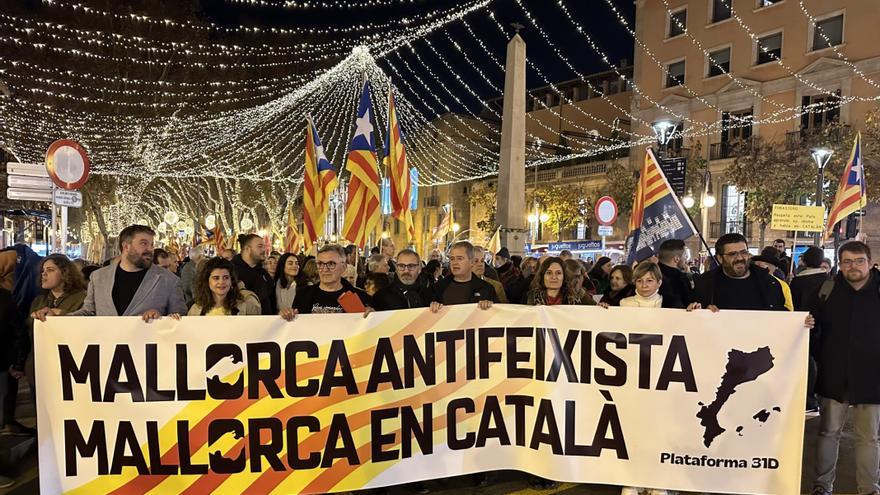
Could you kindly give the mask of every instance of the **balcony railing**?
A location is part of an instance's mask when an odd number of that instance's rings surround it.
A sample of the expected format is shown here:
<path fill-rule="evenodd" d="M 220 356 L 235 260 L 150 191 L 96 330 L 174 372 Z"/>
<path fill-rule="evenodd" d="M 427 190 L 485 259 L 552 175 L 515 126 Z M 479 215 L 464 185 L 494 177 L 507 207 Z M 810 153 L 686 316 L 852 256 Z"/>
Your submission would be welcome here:
<path fill-rule="evenodd" d="M 753 139 L 748 139 L 729 142 L 710 143 L 709 154 L 709 160 L 711 161 L 732 158 L 738 155 L 738 154 L 748 152 L 753 142 Z"/>
<path fill-rule="evenodd" d="M 429 208 L 436 208 L 440 206 L 440 198 L 437 194 L 433 196 L 424 196 L 424 207 Z"/>
<path fill-rule="evenodd" d="M 838 144 L 848 134 L 851 126 L 847 125 L 842 126 L 828 127 L 819 127 L 803 129 L 786 133 L 786 146 L 790 149 L 795 149 L 801 146 L 803 142 L 812 138 L 818 135 L 824 135 L 828 144 Z"/>
<path fill-rule="evenodd" d="M 712 222 L 710 225 L 710 237 L 717 238 L 728 233 L 739 233 L 748 239 L 752 238 L 752 222 L 730 221 L 728 222 Z"/>

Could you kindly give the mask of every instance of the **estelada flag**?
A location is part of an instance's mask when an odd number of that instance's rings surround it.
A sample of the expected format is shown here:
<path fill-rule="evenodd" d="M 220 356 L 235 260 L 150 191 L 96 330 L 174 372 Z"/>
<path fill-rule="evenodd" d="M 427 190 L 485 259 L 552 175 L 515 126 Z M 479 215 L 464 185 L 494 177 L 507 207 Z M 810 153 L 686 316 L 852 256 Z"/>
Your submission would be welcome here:
<path fill-rule="evenodd" d="M 373 125 L 371 119 L 373 113 L 370 97 L 369 82 L 363 86 L 358 108 L 355 133 L 350 145 L 346 168 L 350 174 L 342 236 L 363 250 L 368 236 L 373 232 L 380 218 L 380 183 Z"/>
<path fill-rule="evenodd" d="M 648 148 L 641 171 L 634 199 L 633 209 L 629 225 L 629 234 L 626 241 L 627 257 L 627 264 L 643 260 L 657 253 L 662 242 L 669 239 L 687 239 L 696 234 L 696 230 L 684 208 L 673 191 L 652 151 Z"/>
<path fill-rule="evenodd" d="M 326 156 L 315 126 L 312 120 L 307 117 L 307 124 L 305 146 L 304 181 L 303 185 L 304 235 L 304 247 L 307 251 L 316 242 L 323 231 L 326 217 L 329 206 L 329 199 L 332 192 L 337 186 L 338 182 L 336 173 Z"/>
<path fill-rule="evenodd" d="M 391 204 L 393 217 L 404 223 L 411 241 L 415 241 L 415 231 L 410 206 L 412 187 L 411 177 L 407 159 L 403 136 L 398 119 L 393 92 L 389 88 L 388 119 L 388 128 L 385 145 L 387 165 L 389 171 Z"/>
<path fill-rule="evenodd" d="M 861 150 L 861 136 L 860 131 L 856 137 L 850 157 L 841 177 L 835 200 L 828 217 L 825 235 L 825 241 L 832 235 L 835 225 L 847 216 L 866 207 L 867 203 L 866 186 Z"/>

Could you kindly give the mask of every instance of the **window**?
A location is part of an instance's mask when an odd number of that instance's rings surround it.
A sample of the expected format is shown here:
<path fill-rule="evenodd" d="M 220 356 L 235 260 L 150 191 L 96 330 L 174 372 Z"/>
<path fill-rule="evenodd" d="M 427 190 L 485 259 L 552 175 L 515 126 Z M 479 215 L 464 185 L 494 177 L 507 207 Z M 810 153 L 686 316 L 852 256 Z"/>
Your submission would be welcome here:
<path fill-rule="evenodd" d="M 757 46 L 757 54 L 756 61 L 758 65 L 775 61 L 782 58 L 782 46 L 783 36 L 781 32 L 779 32 L 758 39 Z"/>
<path fill-rule="evenodd" d="M 721 201 L 722 205 L 722 234 L 735 232 L 745 234 L 745 219 L 744 215 L 745 201 L 745 194 L 739 192 L 735 186 L 731 184 L 723 185 Z"/>
<path fill-rule="evenodd" d="M 720 75 L 730 72 L 730 67 L 731 47 L 726 48 L 715 51 L 709 53 L 708 68 L 708 77 Z"/>
<path fill-rule="evenodd" d="M 817 21 L 814 29 L 812 49 L 818 50 L 842 44 L 843 40 L 843 28 L 844 16 L 841 14 L 836 16 Z"/>
<path fill-rule="evenodd" d="M 712 0 L 712 22 L 714 23 L 722 21 L 731 18 L 731 0 Z"/>
<path fill-rule="evenodd" d="M 838 90 L 835 94 L 827 94 L 808 96 L 802 96 L 802 104 L 801 129 L 806 131 L 819 129 L 839 120 L 840 116 L 840 109 L 839 105 L 840 93 Z"/>
<path fill-rule="evenodd" d="M 685 78 L 685 60 L 672 63 L 666 66 L 666 72 L 665 87 L 672 87 L 684 84 Z"/>
<path fill-rule="evenodd" d="M 609 82 L 609 94 L 616 94 L 620 92 L 620 80 L 618 79 L 614 79 Z"/>
<path fill-rule="evenodd" d="M 752 136 L 752 126 L 753 114 L 751 109 L 738 112 L 722 112 L 722 130 L 721 141 L 724 143 L 730 143 L 743 142 Z"/>
<path fill-rule="evenodd" d="M 670 38 L 684 34 L 686 30 L 687 14 L 687 9 L 683 9 L 671 13 L 669 17 L 669 21 L 668 38 Z"/>

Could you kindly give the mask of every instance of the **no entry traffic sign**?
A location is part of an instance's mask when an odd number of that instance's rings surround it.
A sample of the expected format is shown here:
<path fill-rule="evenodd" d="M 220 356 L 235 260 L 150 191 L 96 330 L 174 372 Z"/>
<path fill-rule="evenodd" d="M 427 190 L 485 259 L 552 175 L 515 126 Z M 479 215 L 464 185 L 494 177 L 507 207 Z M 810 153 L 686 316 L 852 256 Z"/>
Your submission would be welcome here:
<path fill-rule="evenodd" d="M 616 202 L 609 196 L 605 196 L 597 199 L 595 206 L 595 217 L 600 225 L 613 225 L 617 218 L 618 214 L 618 208 Z"/>

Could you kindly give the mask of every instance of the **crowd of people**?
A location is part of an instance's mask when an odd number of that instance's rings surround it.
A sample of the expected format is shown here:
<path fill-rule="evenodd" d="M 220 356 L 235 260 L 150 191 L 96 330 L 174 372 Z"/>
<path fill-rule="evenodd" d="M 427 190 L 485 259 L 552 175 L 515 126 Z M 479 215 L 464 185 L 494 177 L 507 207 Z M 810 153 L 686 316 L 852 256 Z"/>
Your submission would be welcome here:
<path fill-rule="evenodd" d="M 832 494 L 839 441 L 848 409 L 853 409 L 857 442 L 856 459 L 859 494 L 880 494 L 880 440 L 880 328 L 880 275 L 873 263 L 869 246 L 856 240 L 843 244 L 838 253 L 839 272 L 835 275 L 821 248 L 810 248 L 800 257 L 796 271 L 781 239 L 754 257 L 741 234 L 723 234 L 715 244 L 715 267 L 695 274 L 683 240 L 664 241 L 656 255 L 633 266 L 615 263 L 608 256 L 587 262 L 564 250 L 559 256 L 513 257 L 505 247 L 493 254 L 466 241 L 455 242 L 446 253 L 435 248 L 425 260 L 412 249 L 396 250 L 392 239 L 385 239 L 363 258 L 353 246 L 322 245 L 314 255 L 268 252 L 261 237 L 252 233 L 238 237 L 239 252 L 227 249 L 209 258 L 201 248 L 193 248 L 181 267 L 174 255 L 154 247 L 155 233 L 148 226 L 132 225 L 118 235 L 120 254 L 100 268 L 83 269 L 64 255 L 54 254 L 41 259 L 37 272 L 39 291 L 29 300 L 14 299 L 11 293 L 0 288 L 0 321 L 13 322 L 6 332 L 17 345 L 8 346 L 2 363 L 12 379 L 26 377 L 36 398 L 32 345 L 34 321 L 56 316 L 138 316 L 148 322 L 163 317 L 273 315 L 292 321 L 299 314 L 369 312 L 417 308 L 438 312 L 445 306 L 470 304 L 486 310 L 496 303 L 535 305 L 596 305 L 600 307 L 676 308 L 690 311 L 709 310 L 809 311 L 806 325 L 811 327 L 809 391 L 805 406 L 821 414 L 814 495 Z M 554 481 L 531 477 L 531 485 L 541 489 L 556 486 Z M 10 395 L 6 376 L 0 376 L 0 395 Z M 428 493 L 426 483 L 408 485 L 413 492 Z M 625 486 L 622 495 L 634 495 L 644 490 Z M 666 489 L 647 490 L 652 495 L 667 494 Z M 476 483 L 487 483 L 487 475 L 479 475 Z M 4 425 L 15 421 L 7 415 Z"/>

